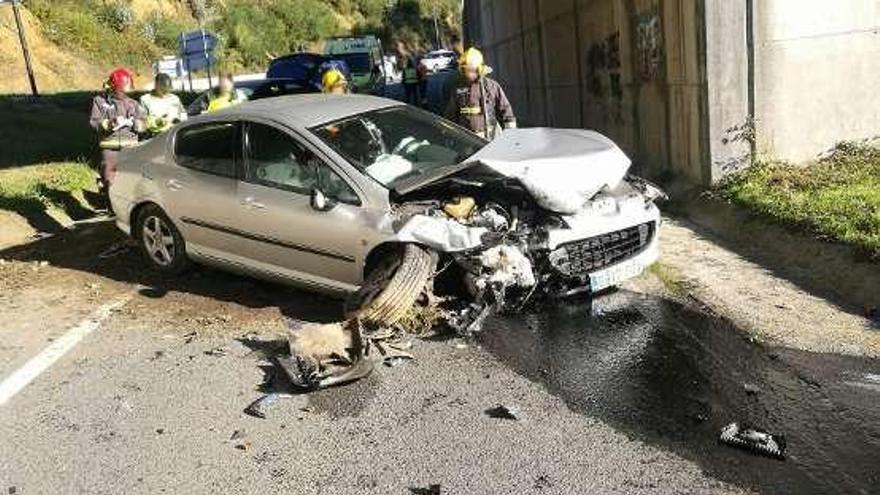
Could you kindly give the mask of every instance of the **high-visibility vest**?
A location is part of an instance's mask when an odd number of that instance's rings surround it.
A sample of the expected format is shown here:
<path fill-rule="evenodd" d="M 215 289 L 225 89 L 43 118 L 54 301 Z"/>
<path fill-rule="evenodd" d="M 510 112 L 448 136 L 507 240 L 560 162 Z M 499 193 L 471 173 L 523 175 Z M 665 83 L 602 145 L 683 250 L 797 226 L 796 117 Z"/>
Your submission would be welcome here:
<path fill-rule="evenodd" d="M 411 67 L 404 68 L 404 83 L 411 84 L 418 82 L 418 73 L 416 69 Z"/>
<path fill-rule="evenodd" d="M 223 109 L 240 103 L 240 102 L 234 93 L 230 95 L 220 95 L 212 96 L 209 100 L 208 106 L 206 111 L 211 112 Z"/>

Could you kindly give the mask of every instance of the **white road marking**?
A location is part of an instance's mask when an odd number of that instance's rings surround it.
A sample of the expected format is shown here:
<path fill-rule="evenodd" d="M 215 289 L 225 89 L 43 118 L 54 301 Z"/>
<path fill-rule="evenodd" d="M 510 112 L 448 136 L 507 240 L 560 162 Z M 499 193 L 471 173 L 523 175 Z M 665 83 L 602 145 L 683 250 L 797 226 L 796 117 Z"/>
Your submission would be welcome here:
<path fill-rule="evenodd" d="M 103 322 L 108 319 L 112 312 L 127 303 L 133 295 L 128 294 L 100 307 L 85 319 L 55 340 L 41 352 L 0 382 L 0 407 L 4 404 L 71 349 L 85 337 L 100 327 Z"/>

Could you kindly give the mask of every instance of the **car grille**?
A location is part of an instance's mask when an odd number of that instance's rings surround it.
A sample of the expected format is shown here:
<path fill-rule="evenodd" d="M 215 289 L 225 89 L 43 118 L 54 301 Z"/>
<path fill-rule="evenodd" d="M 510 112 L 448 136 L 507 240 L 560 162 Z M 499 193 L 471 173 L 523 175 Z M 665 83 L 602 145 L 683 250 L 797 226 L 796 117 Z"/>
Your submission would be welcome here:
<path fill-rule="evenodd" d="M 549 254 L 550 264 L 561 274 L 567 276 L 575 276 L 584 275 L 614 264 L 632 257 L 644 250 L 650 243 L 654 235 L 655 226 L 654 222 L 648 222 L 633 227 L 581 240 L 570 242 L 562 245 Z"/>

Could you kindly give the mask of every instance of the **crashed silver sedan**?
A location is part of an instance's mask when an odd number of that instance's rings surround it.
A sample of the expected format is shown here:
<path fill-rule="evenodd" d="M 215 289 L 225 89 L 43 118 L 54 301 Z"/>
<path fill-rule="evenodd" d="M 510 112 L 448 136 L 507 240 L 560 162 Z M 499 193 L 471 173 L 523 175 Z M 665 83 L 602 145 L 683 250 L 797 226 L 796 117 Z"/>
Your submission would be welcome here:
<path fill-rule="evenodd" d="M 298 95 L 252 102 L 193 119 L 123 154 L 110 193 L 118 227 L 136 239 L 146 260 L 157 270 L 178 274 L 192 260 L 264 278 L 279 280 L 323 291 L 348 293 L 362 317 L 390 325 L 398 320 L 430 290 L 460 302 L 447 313 L 450 326 L 463 331 L 476 328 L 490 311 L 519 306 L 538 294 L 557 296 L 587 291 L 598 292 L 639 274 L 658 257 L 659 212 L 653 201 L 663 194 L 646 181 L 627 175 L 631 162 L 612 141 L 592 131 L 542 128 L 511 130 L 490 143 L 436 116 L 392 100 L 366 96 Z"/>

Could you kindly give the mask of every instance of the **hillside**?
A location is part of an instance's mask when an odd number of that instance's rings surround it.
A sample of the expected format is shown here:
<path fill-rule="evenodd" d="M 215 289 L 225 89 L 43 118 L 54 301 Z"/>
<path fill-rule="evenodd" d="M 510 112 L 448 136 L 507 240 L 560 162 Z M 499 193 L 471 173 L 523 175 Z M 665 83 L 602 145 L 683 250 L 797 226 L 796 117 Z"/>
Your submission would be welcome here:
<path fill-rule="evenodd" d="M 224 69 L 238 71 L 263 69 L 270 57 L 303 49 L 319 49 L 321 40 L 329 36 L 351 34 L 376 34 L 385 41 L 387 48 L 405 52 L 428 48 L 433 40 L 433 13 L 437 14 L 443 43 L 448 45 L 460 31 L 459 0 L 401 0 L 389 8 L 387 0 L 29 0 L 23 10 L 40 89 L 47 91 L 95 88 L 105 73 L 114 65 L 127 65 L 141 74 L 140 83 L 148 81 L 151 64 L 161 56 L 175 53 L 180 32 L 197 28 L 201 24 L 220 36 L 219 62 Z M 0 62 L 10 69 L 11 77 L 0 79 L 0 93 L 27 92 L 28 86 L 20 49 L 17 41 L 11 8 L 0 6 Z"/>

